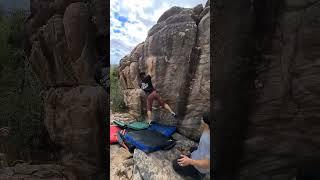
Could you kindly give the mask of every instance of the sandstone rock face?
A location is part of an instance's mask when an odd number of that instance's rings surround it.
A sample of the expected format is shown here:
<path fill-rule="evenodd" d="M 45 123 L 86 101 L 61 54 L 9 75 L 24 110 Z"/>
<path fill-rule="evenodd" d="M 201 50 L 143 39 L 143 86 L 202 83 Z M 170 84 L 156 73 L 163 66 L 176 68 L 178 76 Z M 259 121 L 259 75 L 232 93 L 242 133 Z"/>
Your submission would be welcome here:
<path fill-rule="evenodd" d="M 283 4 L 279 1 L 257 1 L 253 4 L 249 1 L 229 1 L 222 2 L 214 9 L 216 13 L 214 25 L 214 33 L 216 37 L 214 45 L 214 69 L 220 76 L 221 84 L 216 84 L 214 91 L 219 91 L 214 98 L 219 101 L 220 106 L 217 110 L 218 121 L 215 125 L 215 134 L 214 138 L 216 162 L 215 166 L 219 179 L 269 179 L 276 180 L 294 178 L 298 169 L 305 166 L 304 162 L 310 160 L 315 164 L 319 164 L 319 153 L 317 145 L 320 135 L 318 130 L 320 125 L 318 120 L 320 99 L 319 86 L 319 69 L 317 65 L 319 61 L 319 31 L 320 3 L 315 1 L 301 0 L 302 1 L 288 0 Z M 239 162 L 234 178 L 226 174 L 231 174 L 227 164 L 235 162 Z M 226 74 L 232 72 L 223 72 L 219 69 L 233 69 L 239 78 L 228 78 Z M 235 67 L 242 66 L 242 72 L 248 72 L 252 69 L 256 70 L 253 76 L 244 76 Z M 228 93 L 222 93 L 222 85 L 227 89 L 237 89 Z M 252 101 L 248 109 L 240 108 L 247 105 L 247 101 Z M 255 8 L 252 14 L 247 13 L 251 8 Z M 240 113 L 234 109 L 245 110 Z M 231 135 L 242 137 L 242 139 L 230 136 Z M 251 89 L 249 84 L 257 86 Z M 245 52 L 256 52 L 252 55 Z M 238 38 L 245 36 L 246 40 Z M 231 96 L 232 92 L 239 94 Z M 235 116 L 238 120 L 232 120 Z M 237 151 L 243 147 L 242 151 Z"/>
<path fill-rule="evenodd" d="M 301 4 L 296 1 L 288 1 L 288 8 L 299 8 L 302 10 L 290 11 L 283 11 L 283 13 L 279 18 L 280 25 L 273 34 L 271 52 L 263 52 L 265 56 L 271 57 L 267 61 L 269 65 L 266 70 L 260 73 L 257 78 L 261 81 L 264 87 L 258 90 L 254 111 L 250 118 L 251 126 L 249 130 L 250 134 L 245 142 L 245 152 L 244 163 L 251 159 L 256 159 L 241 168 L 241 173 L 244 179 L 257 178 L 288 179 L 294 176 L 298 166 L 306 159 L 314 157 L 319 157 L 318 149 L 314 143 L 319 142 L 320 133 L 319 132 L 320 123 L 314 120 L 319 116 L 320 108 L 319 78 L 320 72 L 318 66 L 320 56 L 318 43 L 320 39 L 319 31 L 320 27 L 319 16 L 320 18 L 320 2 L 308 7 L 309 1 L 299 1 Z M 264 154 L 260 157 L 257 152 Z M 284 169 L 287 172 L 279 172 Z"/>
<path fill-rule="evenodd" d="M 130 90 L 123 90 L 123 92 L 125 103 L 129 110 L 129 113 L 135 117 L 138 117 L 143 113 L 142 110 L 145 109 L 144 107 L 146 103 L 141 97 L 144 97 L 144 93 L 143 90 L 139 89 L 134 89 Z"/>
<path fill-rule="evenodd" d="M 190 94 L 188 98 L 188 102 L 186 108 L 186 115 L 184 119 L 179 126 L 181 133 L 187 136 L 191 137 L 193 136 L 198 137 L 201 135 L 199 129 L 195 129 L 194 127 L 198 127 L 201 120 L 203 111 L 210 109 L 210 11 L 208 11 L 204 17 L 200 20 L 198 27 L 198 44 L 201 50 L 201 53 L 199 59 L 198 65 L 196 68 L 194 76 L 191 82 L 190 89 Z"/>
<path fill-rule="evenodd" d="M 34 70 L 39 77 L 44 89 L 42 94 L 45 106 L 45 124 L 51 139 L 58 145 L 62 147 L 62 155 L 61 160 L 64 166 L 71 169 L 69 175 L 74 177 L 73 179 L 85 178 L 83 179 L 98 178 L 99 174 L 105 174 L 106 157 L 105 144 L 106 141 L 103 122 L 107 116 L 107 92 L 95 81 L 95 74 L 98 61 L 98 57 L 105 55 L 95 49 L 99 48 L 96 39 L 99 36 L 102 40 L 107 34 L 104 26 L 104 22 L 106 15 L 107 2 L 98 0 L 86 2 L 77 0 L 72 0 L 64 1 L 58 0 L 52 1 L 47 0 L 45 1 L 33 0 L 31 3 L 31 14 L 26 22 L 27 32 L 29 39 L 29 58 Z M 89 12 L 95 12 L 93 15 Z"/>
<path fill-rule="evenodd" d="M 210 50 L 209 45 L 210 32 L 209 25 L 210 14 L 207 8 L 204 16 L 203 13 L 203 6 L 199 5 L 192 9 L 173 7 L 164 13 L 159 19 L 156 25 L 151 28 L 145 41 L 137 46 L 132 52 L 121 60 L 119 69 L 120 75 L 121 87 L 125 95 L 125 100 L 132 114 L 140 117 L 145 110 L 146 98 L 144 93 L 136 93 L 140 83 L 139 73 L 142 72 L 150 73 L 154 85 L 164 101 L 172 107 L 179 115 L 179 119 L 173 119 L 168 112 L 162 110 L 154 111 L 154 119 L 163 123 L 177 126 L 179 132 L 191 138 L 196 139 L 200 137 L 199 127 L 202 113 L 209 110 L 209 94 L 210 90 L 209 83 L 210 82 L 209 71 L 210 64 L 209 59 Z M 201 12 L 204 17 L 200 18 Z"/>

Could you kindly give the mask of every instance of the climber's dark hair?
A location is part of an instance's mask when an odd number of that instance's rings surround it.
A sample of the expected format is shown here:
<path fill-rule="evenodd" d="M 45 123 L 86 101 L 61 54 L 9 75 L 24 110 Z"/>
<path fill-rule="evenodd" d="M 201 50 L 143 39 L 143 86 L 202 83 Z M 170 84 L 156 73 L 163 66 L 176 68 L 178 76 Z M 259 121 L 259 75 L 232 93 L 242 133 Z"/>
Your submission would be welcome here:
<path fill-rule="evenodd" d="M 139 77 L 141 78 L 146 75 L 145 72 L 140 72 L 139 76 L 140 75 Z"/>
<path fill-rule="evenodd" d="M 204 112 L 206 113 L 203 113 L 202 117 L 204 122 L 210 127 L 210 113 L 208 112 Z"/>

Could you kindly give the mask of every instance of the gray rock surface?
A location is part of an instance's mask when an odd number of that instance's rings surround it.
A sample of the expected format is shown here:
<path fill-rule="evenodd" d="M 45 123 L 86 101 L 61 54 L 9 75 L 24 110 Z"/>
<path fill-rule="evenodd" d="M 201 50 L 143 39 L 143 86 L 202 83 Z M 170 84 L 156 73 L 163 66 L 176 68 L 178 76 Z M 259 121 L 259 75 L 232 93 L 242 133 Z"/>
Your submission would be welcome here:
<path fill-rule="evenodd" d="M 176 180 L 185 179 L 179 175 L 173 170 L 172 165 L 172 161 L 179 157 L 181 154 L 185 154 L 190 153 L 189 151 L 190 147 L 198 146 L 196 145 L 198 144 L 177 133 L 176 132 L 173 136 L 177 143 L 171 150 L 162 150 L 147 154 L 142 151 L 138 149 L 134 150 L 133 158 L 134 162 L 134 179 L 146 179 L 155 180 L 168 179 L 172 179 Z"/>
<path fill-rule="evenodd" d="M 161 151 L 159 151 L 149 154 L 147 154 L 142 151 L 138 149 L 135 149 L 134 154 L 134 159 L 135 163 L 139 170 L 139 172 L 143 178 L 144 179 L 156 180 L 165 179 L 172 179 L 179 180 L 184 179 L 175 173 L 172 167 L 172 164 L 170 160 L 174 160 L 173 159 L 178 157 L 177 153 L 171 154 L 173 153 L 165 153 Z"/>
<path fill-rule="evenodd" d="M 132 156 L 132 154 L 125 149 L 116 144 L 117 145 L 111 145 L 110 148 L 110 176 L 111 180 L 126 179 L 132 179 L 133 177 L 133 168 L 134 164 Z"/>
<path fill-rule="evenodd" d="M 210 19 L 209 8 L 203 9 L 203 5 L 198 5 L 192 9 L 173 7 L 166 11 L 159 19 L 156 25 L 151 28 L 145 41 L 137 46 L 132 52 L 121 60 L 119 69 L 120 75 L 121 87 L 125 95 L 125 101 L 132 114 L 138 117 L 142 115 L 145 110 L 146 100 L 144 93 L 138 93 L 140 79 L 139 72 L 147 72 L 149 70 L 152 77 L 153 84 L 156 88 L 164 101 L 170 105 L 179 115 L 179 119 L 174 119 L 168 112 L 161 110 L 154 111 L 154 120 L 159 121 L 165 124 L 176 125 L 181 133 L 193 139 L 199 139 L 200 135 L 199 130 L 200 121 L 202 113 L 209 110 L 209 98 L 210 86 L 209 88 L 210 76 L 209 69 L 210 65 L 209 58 L 210 53 L 209 44 L 210 32 L 209 19 Z"/>
<path fill-rule="evenodd" d="M 195 70 L 194 76 L 190 84 L 190 95 L 189 93 L 186 109 L 186 114 L 183 121 L 179 125 L 179 129 L 181 133 L 189 137 L 200 137 L 201 133 L 198 129 L 194 128 L 199 126 L 202 116 L 203 110 L 210 110 L 210 11 L 208 11 L 201 20 L 198 25 L 198 45 L 201 51 L 198 64 Z"/>
<path fill-rule="evenodd" d="M 157 179 L 175 179 L 173 180 L 185 179 L 176 173 L 175 173 L 172 167 L 172 161 L 180 156 L 180 154 L 188 154 L 191 147 L 197 146 L 197 143 L 189 139 L 178 133 L 175 133 L 173 136 L 177 143 L 172 149 L 163 151 L 158 151 L 151 153 L 147 154 L 140 150 L 136 148 L 133 154 L 131 154 L 123 148 L 118 145 L 118 144 L 110 146 L 111 164 L 111 179 L 114 180 L 124 179 L 125 180 L 132 179 L 137 180 L 148 179 L 152 180 Z"/>
<path fill-rule="evenodd" d="M 132 154 L 117 144 L 110 146 L 110 161 L 111 159 L 110 176 L 111 180 L 132 180 L 130 179 L 137 180 L 147 179 L 154 180 L 170 179 L 174 180 L 185 179 L 179 175 L 173 170 L 172 165 L 172 161 L 177 158 L 182 154 L 190 154 L 190 148 L 199 145 L 193 141 L 178 133 L 174 133 L 172 137 L 176 141 L 176 145 L 172 149 L 168 150 L 163 150 L 154 152 L 147 154 L 142 151 L 136 148 L 133 154 Z"/>

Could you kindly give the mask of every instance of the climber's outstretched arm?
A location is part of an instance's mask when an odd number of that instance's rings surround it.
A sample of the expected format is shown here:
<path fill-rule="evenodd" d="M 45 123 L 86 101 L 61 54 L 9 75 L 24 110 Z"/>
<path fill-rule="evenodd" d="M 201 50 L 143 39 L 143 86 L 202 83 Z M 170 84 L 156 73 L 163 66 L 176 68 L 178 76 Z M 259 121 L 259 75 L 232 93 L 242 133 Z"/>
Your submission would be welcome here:
<path fill-rule="evenodd" d="M 151 75 L 150 76 L 154 75 L 152 71 L 154 69 L 155 63 L 155 59 L 153 56 L 150 60 L 149 58 L 149 62 L 147 64 L 147 75 Z"/>

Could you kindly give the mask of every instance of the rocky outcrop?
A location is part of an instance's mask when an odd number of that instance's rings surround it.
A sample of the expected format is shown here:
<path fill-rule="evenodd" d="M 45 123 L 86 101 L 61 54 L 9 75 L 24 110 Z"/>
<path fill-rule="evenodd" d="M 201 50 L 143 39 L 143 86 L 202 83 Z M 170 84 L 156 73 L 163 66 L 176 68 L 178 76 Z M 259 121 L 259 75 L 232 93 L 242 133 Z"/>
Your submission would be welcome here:
<path fill-rule="evenodd" d="M 175 139 L 177 144 L 172 149 L 164 151 L 158 151 L 151 153 L 147 154 L 142 151 L 136 148 L 133 155 L 134 165 L 133 171 L 134 173 L 134 178 L 139 179 L 148 179 L 152 180 L 169 179 L 174 179 L 176 180 L 189 179 L 181 176 L 174 171 L 172 165 L 172 161 L 180 157 L 181 154 L 190 154 L 190 147 L 196 147 L 197 143 L 188 139 L 180 134 L 176 133 L 172 135 L 174 140 Z M 204 179 L 210 179 L 210 175 L 207 175 Z"/>
<path fill-rule="evenodd" d="M 203 110 L 209 111 L 210 107 L 210 11 L 207 11 L 205 15 L 201 19 L 198 25 L 198 38 L 197 42 L 199 49 L 201 52 L 199 55 L 199 61 L 195 70 L 194 75 L 192 78 L 190 88 L 190 93 L 188 97 L 185 116 L 184 119 L 179 126 L 181 127 L 180 132 L 185 135 L 190 137 L 195 136 L 195 134 L 200 132 L 195 130 L 195 127 L 198 127 L 197 121 L 194 120 L 201 120 L 201 114 L 205 111 Z"/>
<path fill-rule="evenodd" d="M 121 145 L 115 144 L 117 145 L 111 145 L 110 148 L 110 178 L 111 180 L 124 179 L 132 179 L 133 177 L 133 165 L 134 163 L 132 158 L 132 154 L 128 151 L 120 146 Z"/>
<path fill-rule="evenodd" d="M 307 162 L 311 161 L 313 165 L 319 164 L 319 149 L 317 145 L 320 135 L 318 130 L 320 125 L 318 121 L 320 97 L 319 88 L 319 76 L 320 72 L 317 65 L 319 61 L 319 33 L 320 2 L 304 0 L 298 1 L 244 1 L 217 1 L 217 5 L 214 10 L 215 14 L 213 23 L 216 36 L 213 45 L 214 52 L 213 59 L 213 67 L 219 81 L 215 82 L 215 92 L 216 110 L 217 122 L 214 127 L 215 157 L 215 165 L 218 179 L 243 179 L 247 180 L 256 179 L 293 179 L 300 168 L 307 168 Z M 234 172 L 232 177 L 230 172 Z"/>
<path fill-rule="evenodd" d="M 209 106 L 210 88 L 209 84 L 210 80 L 210 64 L 209 60 L 210 50 L 209 44 L 210 30 L 209 22 L 210 16 L 209 6 L 203 10 L 203 5 L 199 5 L 194 8 L 189 9 L 187 8 L 173 7 L 166 11 L 159 19 L 156 25 L 151 28 L 145 41 L 137 46 L 132 52 L 121 60 L 119 69 L 120 75 L 121 87 L 125 95 L 125 102 L 129 107 L 130 113 L 138 117 L 142 115 L 145 110 L 145 96 L 139 87 L 140 78 L 139 77 L 139 72 L 146 72 L 151 74 L 153 83 L 164 101 L 170 105 L 179 116 L 179 119 L 173 119 L 168 112 L 158 110 L 154 110 L 154 119 L 166 124 L 176 125 L 179 132 L 191 138 L 196 139 L 200 137 L 199 127 L 202 113 L 209 110 Z"/>
<path fill-rule="evenodd" d="M 170 157 L 164 157 L 169 155 L 169 153 L 157 152 L 148 155 L 142 151 L 138 149 L 135 149 L 134 155 L 135 167 L 139 172 L 143 179 L 170 179 L 181 180 L 185 178 L 183 178 L 174 172 L 171 162 L 173 159 L 179 157 L 179 154 L 175 153 L 170 155 L 174 156 L 175 154 L 175 157 L 171 157 L 172 160 L 170 161 Z"/>
<path fill-rule="evenodd" d="M 132 155 L 126 150 L 124 148 L 120 148 L 119 145 L 111 145 L 110 149 L 111 157 L 111 179 L 133 179 L 137 180 L 148 179 L 152 180 L 163 179 L 184 179 L 173 170 L 172 165 L 172 161 L 180 156 L 181 153 L 185 154 L 190 153 L 190 148 L 197 146 L 197 143 L 188 139 L 180 134 L 176 133 L 172 136 L 176 141 L 176 145 L 172 149 L 168 150 L 162 150 L 147 154 L 137 148 Z M 207 178 L 210 179 L 209 175 Z"/>
<path fill-rule="evenodd" d="M 90 1 L 61 0 L 47 1 L 31 0 L 31 14 L 26 22 L 27 33 L 30 46 L 26 49 L 29 53 L 29 59 L 44 88 L 42 95 L 45 107 L 45 124 L 51 138 L 54 143 L 62 147 L 61 156 L 62 165 L 72 170 L 69 172 L 74 174 L 75 179 L 82 178 L 86 179 L 95 178 L 106 173 L 105 170 L 106 166 L 105 135 L 104 120 L 107 116 L 108 103 L 107 92 L 97 83 L 96 74 L 96 70 L 98 62 L 98 57 L 105 56 L 106 49 L 101 49 L 98 43 L 104 42 L 107 35 L 105 26 L 107 2 L 98 0 Z"/>
<path fill-rule="evenodd" d="M 138 149 L 134 150 L 133 158 L 135 167 L 134 166 L 135 172 L 135 176 L 140 176 L 144 179 L 156 180 L 157 179 L 173 179 L 180 180 L 185 179 L 175 172 L 172 167 L 172 161 L 178 158 L 181 153 L 188 153 L 190 148 L 196 146 L 196 143 L 187 139 L 179 134 L 175 133 L 173 136 L 177 143 L 174 148 L 164 151 L 158 151 L 151 153 L 147 154 L 142 151 Z"/>

